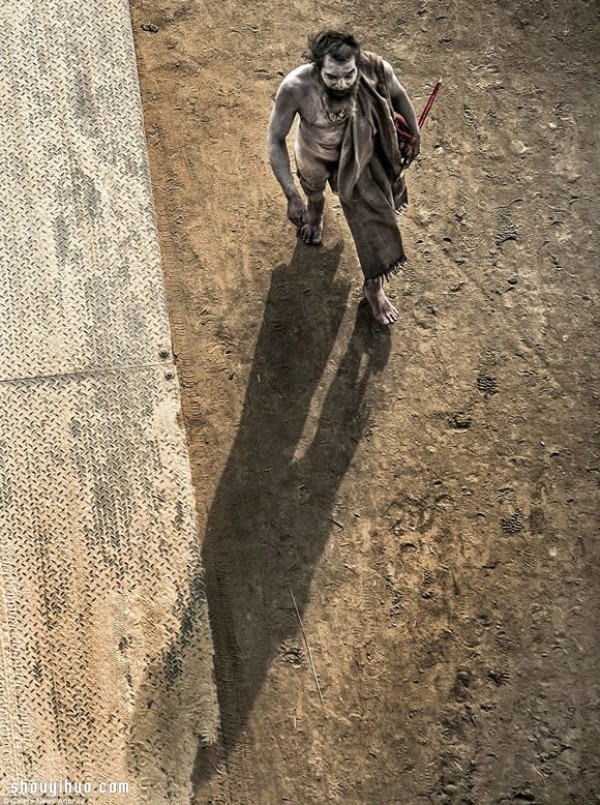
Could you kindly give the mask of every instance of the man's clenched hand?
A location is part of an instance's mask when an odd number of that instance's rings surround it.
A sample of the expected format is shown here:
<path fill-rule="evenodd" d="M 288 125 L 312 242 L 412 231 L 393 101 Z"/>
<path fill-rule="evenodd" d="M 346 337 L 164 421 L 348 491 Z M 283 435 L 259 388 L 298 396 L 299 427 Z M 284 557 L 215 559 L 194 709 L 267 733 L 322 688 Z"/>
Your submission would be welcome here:
<path fill-rule="evenodd" d="M 407 144 L 405 153 L 407 160 L 406 166 L 410 165 L 417 157 L 420 152 L 420 135 L 417 131 L 416 135 L 413 134 L 414 141 L 409 144 Z"/>
<path fill-rule="evenodd" d="M 300 227 L 305 223 L 306 217 L 306 206 L 299 194 L 295 194 L 288 199 L 288 218 L 295 226 Z"/>

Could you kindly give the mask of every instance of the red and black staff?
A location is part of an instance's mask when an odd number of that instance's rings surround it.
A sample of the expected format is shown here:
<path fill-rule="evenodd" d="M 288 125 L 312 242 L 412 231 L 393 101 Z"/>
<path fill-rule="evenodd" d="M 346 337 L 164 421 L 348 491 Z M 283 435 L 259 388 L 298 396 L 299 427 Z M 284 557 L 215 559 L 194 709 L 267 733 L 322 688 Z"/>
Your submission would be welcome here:
<path fill-rule="evenodd" d="M 395 112 L 394 117 L 395 127 L 399 138 L 406 142 L 407 145 L 414 147 L 415 139 L 408 129 L 406 122 L 402 116 Z M 418 120 L 418 128 L 421 129 L 425 122 L 442 85 L 441 77 L 436 84 Z M 404 155 L 402 159 L 403 164 L 407 161 Z"/>
<path fill-rule="evenodd" d="M 426 119 L 433 104 L 441 87 L 442 83 L 441 77 L 436 84 L 432 92 L 420 117 L 418 123 L 419 129 L 421 129 L 424 124 Z"/>

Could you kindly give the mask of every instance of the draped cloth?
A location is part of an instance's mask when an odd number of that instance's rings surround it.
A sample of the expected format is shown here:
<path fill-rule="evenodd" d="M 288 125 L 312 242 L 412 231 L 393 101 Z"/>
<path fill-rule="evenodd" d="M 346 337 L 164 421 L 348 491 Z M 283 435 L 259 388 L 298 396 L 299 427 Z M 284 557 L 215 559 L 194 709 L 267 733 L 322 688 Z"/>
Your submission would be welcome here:
<path fill-rule="evenodd" d="M 355 244 L 366 284 L 380 277 L 387 279 L 399 271 L 406 259 L 396 217 L 408 200 L 406 185 L 402 173 L 402 156 L 394 123 L 395 116 L 381 58 L 375 54 L 362 51 L 359 82 L 354 113 L 350 117 L 344 133 L 336 179 L 338 195 Z"/>

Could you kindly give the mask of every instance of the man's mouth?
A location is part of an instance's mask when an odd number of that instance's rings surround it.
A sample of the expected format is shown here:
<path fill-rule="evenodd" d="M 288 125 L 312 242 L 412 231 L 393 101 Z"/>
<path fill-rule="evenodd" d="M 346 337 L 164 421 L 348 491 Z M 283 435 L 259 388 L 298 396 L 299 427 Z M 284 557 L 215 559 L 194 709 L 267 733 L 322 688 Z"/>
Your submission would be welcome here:
<path fill-rule="evenodd" d="M 355 85 L 351 85 L 351 86 L 345 89 L 337 89 L 329 87 L 328 90 L 332 97 L 338 98 L 342 98 L 347 97 L 352 94 Z"/>

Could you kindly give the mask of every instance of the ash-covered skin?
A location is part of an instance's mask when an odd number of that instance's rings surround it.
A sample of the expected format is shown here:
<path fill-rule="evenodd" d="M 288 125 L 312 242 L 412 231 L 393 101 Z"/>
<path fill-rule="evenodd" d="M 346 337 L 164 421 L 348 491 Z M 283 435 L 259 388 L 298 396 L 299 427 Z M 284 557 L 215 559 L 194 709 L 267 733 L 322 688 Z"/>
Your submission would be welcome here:
<path fill-rule="evenodd" d="M 308 245 L 319 245 L 322 239 L 324 210 L 324 190 L 328 179 L 334 172 L 339 161 L 341 145 L 347 121 L 351 115 L 360 81 L 360 49 L 356 43 L 354 50 L 342 47 L 312 58 L 311 63 L 301 65 L 286 76 L 279 87 L 270 119 L 267 139 L 270 163 L 288 201 L 288 218 L 297 228 L 298 236 Z M 397 79 L 390 64 L 383 61 L 394 109 L 402 114 L 416 138 L 416 145 L 412 158 L 417 156 L 419 148 L 419 131 L 414 109 L 406 92 Z M 397 320 L 398 312 L 383 291 L 383 280 L 379 277 L 363 287 L 363 291 L 372 308 L 375 318 L 382 324 L 391 324 Z M 306 196 L 305 202 L 296 187 L 292 176 L 286 141 L 296 115 L 300 118 L 295 146 L 296 160 L 300 182 Z M 323 32 L 322 37 L 335 32 Z"/>

